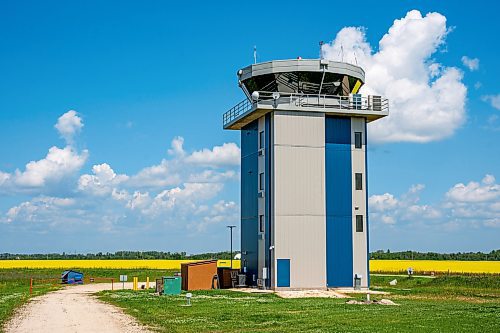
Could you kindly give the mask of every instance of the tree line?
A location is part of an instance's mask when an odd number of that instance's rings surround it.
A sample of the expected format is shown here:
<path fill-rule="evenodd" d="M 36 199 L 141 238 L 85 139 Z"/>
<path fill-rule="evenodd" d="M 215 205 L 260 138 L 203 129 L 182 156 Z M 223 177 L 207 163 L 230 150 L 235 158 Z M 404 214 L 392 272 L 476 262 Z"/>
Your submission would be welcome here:
<path fill-rule="evenodd" d="M 160 259 L 177 260 L 190 259 L 194 260 L 201 259 L 231 259 L 230 251 L 220 252 L 212 252 L 196 254 L 188 254 L 185 252 L 173 252 L 151 251 L 118 251 L 116 252 L 102 252 L 82 254 L 76 253 L 57 253 L 35 254 L 18 254 L 4 253 L 0 254 L 0 260 L 25 260 L 29 259 L 34 260 L 62 260 L 66 259 L 83 260 L 100 260 L 137 259 L 141 260 Z"/>
<path fill-rule="evenodd" d="M 42 259 L 49 260 L 74 259 L 83 260 L 106 260 L 129 259 L 142 259 L 146 260 L 155 259 L 165 259 L 176 260 L 191 259 L 195 260 L 200 259 L 220 259 L 227 260 L 231 258 L 230 251 L 218 252 L 213 252 L 194 254 L 188 254 L 184 252 L 143 251 L 118 251 L 116 252 L 102 252 L 82 254 L 72 253 L 25 254 L 18 254 L 4 253 L 0 254 L 0 260 L 27 260 L 25 259 L 38 260 Z M 410 251 L 392 252 L 389 250 L 379 250 L 370 253 L 370 259 L 387 260 L 451 260 L 474 261 L 500 261 L 500 250 L 494 250 L 488 253 L 478 252 L 467 252 L 447 253 L 425 252 Z M 233 255 L 238 252 L 234 251 Z"/>
<path fill-rule="evenodd" d="M 488 253 L 478 252 L 467 252 L 447 253 L 425 252 L 410 251 L 392 252 L 389 250 L 385 251 L 383 250 L 380 250 L 370 253 L 370 258 L 380 260 L 449 260 L 472 261 L 500 261 L 500 250 L 494 250 Z"/>

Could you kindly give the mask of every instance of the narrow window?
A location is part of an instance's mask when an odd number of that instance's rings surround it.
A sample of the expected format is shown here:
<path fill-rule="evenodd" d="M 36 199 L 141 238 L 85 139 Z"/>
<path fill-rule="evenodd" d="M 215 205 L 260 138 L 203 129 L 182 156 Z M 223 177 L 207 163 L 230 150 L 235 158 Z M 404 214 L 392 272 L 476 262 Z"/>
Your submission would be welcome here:
<path fill-rule="evenodd" d="M 361 149 L 362 147 L 362 132 L 355 132 L 355 148 L 357 149 Z"/>
<path fill-rule="evenodd" d="M 356 232 L 363 232 L 363 215 L 356 215 Z"/>
<path fill-rule="evenodd" d="M 265 224 L 264 215 L 259 215 L 259 232 L 263 233 L 265 229 Z"/>
<path fill-rule="evenodd" d="M 264 173 L 260 173 L 259 176 L 259 190 L 263 191 L 264 189 Z"/>
<path fill-rule="evenodd" d="M 260 149 L 264 149 L 264 143 L 265 145 L 264 139 L 265 141 L 264 136 L 264 131 L 260 131 L 259 136 L 259 147 Z"/>
<path fill-rule="evenodd" d="M 361 190 L 363 189 L 362 184 L 362 173 L 355 173 L 355 189 L 357 190 Z"/>

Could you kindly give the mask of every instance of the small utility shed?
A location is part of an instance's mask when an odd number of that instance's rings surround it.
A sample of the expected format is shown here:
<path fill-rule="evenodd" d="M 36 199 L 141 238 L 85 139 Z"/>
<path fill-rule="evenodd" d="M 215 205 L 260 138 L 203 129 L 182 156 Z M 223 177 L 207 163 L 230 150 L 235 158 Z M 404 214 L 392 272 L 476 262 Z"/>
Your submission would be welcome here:
<path fill-rule="evenodd" d="M 212 285 L 214 277 L 217 273 L 217 260 L 208 260 L 206 261 L 201 261 L 181 264 L 182 288 L 184 290 L 208 290 L 212 289 Z"/>
<path fill-rule="evenodd" d="M 64 284 L 83 284 L 83 277 L 84 277 L 83 273 L 72 270 L 65 270 L 61 275 L 61 282 Z"/>

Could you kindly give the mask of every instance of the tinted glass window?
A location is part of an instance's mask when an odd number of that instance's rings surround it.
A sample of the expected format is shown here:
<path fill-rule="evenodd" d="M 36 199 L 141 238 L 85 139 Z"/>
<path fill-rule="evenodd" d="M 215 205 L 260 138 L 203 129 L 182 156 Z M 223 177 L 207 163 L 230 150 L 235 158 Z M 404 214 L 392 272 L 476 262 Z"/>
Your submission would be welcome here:
<path fill-rule="evenodd" d="M 360 173 L 356 173 L 355 176 L 355 188 L 356 190 L 360 190 L 364 189 L 362 187 L 362 174 Z"/>
<path fill-rule="evenodd" d="M 363 215 L 356 215 L 356 232 L 363 232 Z"/>
<path fill-rule="evenodd" d="M 355 132 L 355 148 L 359 149 L 362 148 L 362 132 Z"/>

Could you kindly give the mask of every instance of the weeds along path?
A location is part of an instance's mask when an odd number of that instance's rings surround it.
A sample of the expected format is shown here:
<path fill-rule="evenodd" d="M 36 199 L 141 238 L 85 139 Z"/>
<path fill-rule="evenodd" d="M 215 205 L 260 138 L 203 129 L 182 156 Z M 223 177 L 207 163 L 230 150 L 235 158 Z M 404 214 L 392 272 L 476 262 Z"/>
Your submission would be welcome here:
<path fill-rule="evenodd" d="M 35 332 L 47 332 L 52 333 L 71 332 L 136 333 L 151 332 L 139 324 L 131 317 L 118 308 L 100 301 L 92 294 L 99 291 L 111 289 L 111 284 L 98 284 L 72 286 L 34 298 L 28 303 L 19 309 L 11 320 L 4 326 L 6 333 Z"/>

